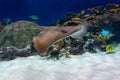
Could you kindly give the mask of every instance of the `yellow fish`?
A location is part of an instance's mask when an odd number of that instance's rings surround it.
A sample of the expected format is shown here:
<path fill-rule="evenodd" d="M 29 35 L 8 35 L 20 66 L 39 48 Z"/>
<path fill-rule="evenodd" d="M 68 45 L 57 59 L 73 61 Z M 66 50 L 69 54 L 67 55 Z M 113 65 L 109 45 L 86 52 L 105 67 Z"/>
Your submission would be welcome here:
<path fill-rule="evenodd" d="M 112 52 L 116 49 L 113 47 L 114 46 L 110 44 L 106 46 L 105 50 L 108 52 Z"/>

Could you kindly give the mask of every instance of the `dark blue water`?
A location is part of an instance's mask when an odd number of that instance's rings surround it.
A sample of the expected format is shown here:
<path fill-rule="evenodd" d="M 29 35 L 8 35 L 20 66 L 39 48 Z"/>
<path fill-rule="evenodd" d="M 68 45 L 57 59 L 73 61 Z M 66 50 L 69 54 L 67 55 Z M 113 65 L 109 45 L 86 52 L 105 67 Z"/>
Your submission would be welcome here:
<path fill-rule="evenodd" d="M 56 19 L 54 20 L 58 19 L 62 18 L 62 17 L 65 13 L 73 11 L 74 12 L 78 12 L 83 9 L 100 5 L 106 5 L 108 3 L 115 3 L 120 4 L 120 0 L 0 0 L 0 18 L 1 20 L 5 18 L 9 18 L 13 20 L 11 21 L 24 20 L 30 20 L 29 17 L 31 15 L 36 15 L 40 18 L 39 23 L 41 25 L 48 25 L 50 21 Z"/>

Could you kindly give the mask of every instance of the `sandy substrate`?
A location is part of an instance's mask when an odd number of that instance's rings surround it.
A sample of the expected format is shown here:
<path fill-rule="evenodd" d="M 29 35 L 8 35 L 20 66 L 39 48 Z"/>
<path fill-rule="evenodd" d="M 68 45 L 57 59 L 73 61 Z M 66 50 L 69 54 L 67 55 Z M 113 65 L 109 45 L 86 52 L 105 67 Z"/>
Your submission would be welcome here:
<path fill-rule="evenodd" d="M 10 61 L 6 61 L 0 62 L 0 80 L 120 80 L 120 48 L 119 46 L 116 50 L 116 53 L 112 54 L 108 54 L 106 55 L 103 53 L 99 52 L 96 54 L 85 53 L 85 54 L 78 56 L 71 56 L 71 58 L 61 58 L 61 59 L 56 61 L 52 60 L 47 60 L 38 56 L 33 56 L 25 58 L 18 58 L 14 60 Z"/>

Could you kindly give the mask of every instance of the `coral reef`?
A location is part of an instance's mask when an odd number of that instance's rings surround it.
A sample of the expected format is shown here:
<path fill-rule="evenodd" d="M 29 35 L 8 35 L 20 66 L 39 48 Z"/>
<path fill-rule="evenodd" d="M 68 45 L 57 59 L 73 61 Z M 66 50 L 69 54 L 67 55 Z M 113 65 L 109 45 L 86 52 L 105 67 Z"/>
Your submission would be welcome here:
<path fill-rule="evenodd" d="M 56 52 L 55 52 L 56 54 L 54 55 L 58 54 L 57 57 L 57 59 L 59 55 L 60 57 L 60 54 L 66 53 L 73 54 L 81 54 L 85 52 L 97 53 L 96 52 L 95 48 L 96 49 L 97 48 L 102 51 L 106 51 L 111 52 L 113 49 L 110 45 L 114 42 L 116 41 L 114 39 L 117 38 L 116 40 L 117 41 L 119 40 L 118 36 L 119 32 L 119 29 L 116 30 L 116 26 L 115 25 L 117 21 L 120 21 L 120 18 L 117 17 L 120 17 L 119 5 L 115 4 L 109 4 L 105 7 L 101 6 L 99 6 L 92 8 L 87 9 L 90 10 L 93 14 L 91 15 L 87 14 L 80 16 L 82 15 L 76 14 L 74 12 L 74 16 L 72 13 L 72 16 L 66 16 L 70 19 L 66 19 L 66 22 L 65 22 L 61 25 L 65 26 L 69 26 L 73 25 L 75 26 L 80 24 L 83 23 L 83 19 L 87 24 L 88 25 L 87 27 L 88 33 L 86 35 L 88 36 L 84 36 L 82 40 L 82 38 L 78 39 L 77 38 L 79 37 L 74 38 L 74 40 L 69 45 L 70 46 L 65 46 L 63 47 L 65 48 L 61 48 L 61 50 L 65 49 L 67 52 L 63 51 L 65 52 L 60 52 L 60 49 Z M 79 45 L 74 46 L 71 44 L 76 44 L 76 43 Z M 82 42 L 82 45 L 78 44 Z M 67 48 L 68 47 L 69 47 L 69 50 L 67 50 Z M 66 42 L 64 43 L 67 45 L 68 45 Z M 83 36 L 82 34 L 81 36 Z M 119 27 L 119 24 L 118 25 Z M 117 37 L 116 36 L 117 34 Z M 51 54 L 52 56 L 52 53 Z"/>
<path fill-rule="evenodd" d="M 106 5 L 106 7 L 101 6 L 97 6 L 93 8 L 88 8 L 88 10 L 93 14 L 85 14 L 85 12 L 87 11 L 83 10 L 79 13 L 70 12 L 66 14 L 63 18 L 63 19 L 57 21 L 54 25 L 57 25 L 48 27 L 44 26 L 39 26 L 38 28 L 38 25 L 34 23 L 25 21 L 19 21 L 6 26 L 8 28 L 5 28 L 1 31 L 0 36 L 0 46 L 14 46 L 18 48 L 22 48 L 26 46 L 31 44 L 31 48 L 24 50 L 20 52 L 14 49 L 11 49 L 3 48 L 1 53 L 3 56 L 3 52 L 5 55 L 2 57 L 4 58 L 10 56 L 12 56 L 14 57 L 10 57 L 10 59 L 14 59 L 15 57 L 13 56 L 20 56 L 22 57 L 25 56 L 30 56 L 30 54 L 36 52 L 42 56 L 48 56 L 48 60 L 50 58 L 54 58 L 58 59 L 63 56 L 68 57 L 69 59 L 69 55 L 78 55 L 82 54 L 86 52 L 94 53 L 98 52 L 95 50 L 98 49 L 102 51 L 105 51 L 109 53 L 114 52 L 114 48 L 115 49 L 112 45 L 114 43 L 120 43 L 120 35 L 119 37 L 120 31 L 119 32 L 120 22 L 120 9 L 118 4 L 110 4 Z M 10 52 L 11 50 L 12 52 L 12 53 Z M 31 16 L 34 17 L 36 16 Z M 22 29 L 23 31 L 20 30 Z M 9 55 L 7 54 L 10 53 Z"/>

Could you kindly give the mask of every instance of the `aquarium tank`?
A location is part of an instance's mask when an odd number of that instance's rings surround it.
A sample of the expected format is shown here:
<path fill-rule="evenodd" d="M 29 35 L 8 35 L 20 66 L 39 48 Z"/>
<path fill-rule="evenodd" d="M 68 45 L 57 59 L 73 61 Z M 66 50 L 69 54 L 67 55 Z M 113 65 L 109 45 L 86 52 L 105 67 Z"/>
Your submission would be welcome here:
<path fill-rule="evenodd" d="M 0 0 L 0 80 L 120 80 L 120 23 L 120 0 L 63 0 L 7 0 Z"/>

